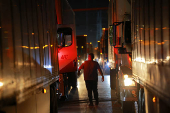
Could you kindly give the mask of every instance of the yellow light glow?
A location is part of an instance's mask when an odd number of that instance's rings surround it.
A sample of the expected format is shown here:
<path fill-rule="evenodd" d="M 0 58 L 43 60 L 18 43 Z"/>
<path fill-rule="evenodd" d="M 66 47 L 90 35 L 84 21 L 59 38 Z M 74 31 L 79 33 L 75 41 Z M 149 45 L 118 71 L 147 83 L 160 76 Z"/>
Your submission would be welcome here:
<path fill-rule="evenodd" d="M 105 28 L 102 28 L 102 30 L 105 30 Z"/>
<path fill-rule="evenodd" d="M 83 36 L 88 36 L 86 34 Z"/>
<path fill-rule="evenodd" d="M 34 47 L 30 47 L 30 49 L 34 49 Z"/>
<path fill-rule="evenodd" d="M 100 42 L 99 40 L 98 42 Z"/>
<path fill-rule="evenodd" d="M 132 94 L 136 94 L 135 90 L 132 90 Z"/>
<path fill-rule="evenodd" d="M 3 85 L 2 81 L 1 83 L 0 81 L 0 87 L 4 86 Z"/>
<path fill-rule="evenodd" d="M 43 89 L 43 93 L 45 94 L 46 93 L 46 89 Z"/>
<path fill-rule="evenodd" d="M 83 47 L 84 46 L 80 47 L 83 48 Z"/>
<path fill-rule="evenodd" d="M 78 61 L 79 63 L 79 60 Z"/>
<path fill-rule="evenodd" d="M 128 75 L 124 75 L 125 80 L 127 77 L 128 79 Z"/>
<path fill-rule="evenodd" d="M 155 104 L 156 101 L 156 97 L 152 97 L 154 98 L 152 99 Z"/>
<path fill-rule="evenodd" d="M 155 30 L 159 30 L 159 28 L 155 28 Z"/>
<path fill-rule="evenodd" d="M 161 28 L 163 29 L 167 29 L 167 27 L 163 27 L 165 28 Z"/>
<path fill-rule="evenodd" d="M 78 48 L 78 46 L 75 47 Z"/>
<path fill-rule="evenodd" d="M 40 47 L 35 47 L 35 49 L 38 49 Z"/>
<path fill-rule="evenodd" d="M 130 78 L 126 78 L 124 81 L 124 85 L 126 86 L 130 86 L 132 84 L 132 80 Z"/>
<path fill-rule="evenodd" d="M 50 46 L 53 47 L 53 45 Z"/>
<path fill-rule="evenodd" d="M 34 35 L 34 33 L 31 34 Z"/>
<path fill-rule="evenodd" d="M 92 42 L 89 43 L 92 44 Z"/>
<path fill-rule="evenodd" d="M 101 52 L 100 54 L 102 54 Z"/>

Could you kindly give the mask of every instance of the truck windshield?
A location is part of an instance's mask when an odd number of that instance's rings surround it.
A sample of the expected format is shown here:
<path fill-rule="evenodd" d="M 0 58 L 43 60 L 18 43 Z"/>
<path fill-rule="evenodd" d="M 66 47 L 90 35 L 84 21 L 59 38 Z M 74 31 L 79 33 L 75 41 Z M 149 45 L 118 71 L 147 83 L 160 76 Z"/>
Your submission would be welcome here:
<path fill-rule="evenodd" d="M 59 28 L 57 31 L 57 36 L 58 46 L 61 47 L 66 47 L 71 45 L 72 43 L 72 32 L 71 28 Z"/>

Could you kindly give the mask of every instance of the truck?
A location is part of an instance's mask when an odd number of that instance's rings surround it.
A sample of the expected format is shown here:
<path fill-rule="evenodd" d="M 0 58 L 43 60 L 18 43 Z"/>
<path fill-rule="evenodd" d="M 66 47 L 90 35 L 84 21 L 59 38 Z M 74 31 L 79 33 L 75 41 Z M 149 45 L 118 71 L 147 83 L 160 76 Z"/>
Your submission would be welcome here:
<path fill-rule="evenodd" d="M 109 4 L 108 17 L 108 58 L 110 66 L 110 87 L 115 90 L 118 97 L 118 102 L 120 102 L 122 106 L 123 113 L 133 113 L 135 112 L 135 108 L 134 103 L 137 102 L 137 85 L 135 81 L 133 80 L 132 69 L 132 63 L 131 38 L 131 2 L 128 0 L 110 0 Z"/>
<path fill-rule="evenodd" d="M 87 35 L 78 35 L 76 36 L 77 44 L 77 51 L 78 59 L 78 63 L 79 67 L 86 59 L 87 61 Z"/>
<path fill-rule="evenodd" d="M 170 109 L 170 99 L 169 80 L 170 76 L 168 72 L 169 68 L 169 20 L 168 16 L 170 11 L 169 6 L 169 0 L 133 0 L 129 1 L 123 0 L 119 1 L 115 0 L 110 2 L 110 6 L 114 6 L 114 10 L 110 10 L 109 18 L 111 23 L 109 25 L 111 31 L 109 39 L 110 43 L 110 58 L 113 62 L 112 73 L 112 82 L 115 81 L 115 83 L 119 82 L 119 84 L 112 84 L 112 87 L 117 89 L 120 95 L 123 94 L 126 100 L 128 96 L 127 89 L 122 92 L 120 86 L 122 86 L 121 81 L 124 80 L 124 85 L 130 85 L 128 90 L 131 91 L 132 96 L 133 94 L 133 99 L 131 99 L 137 107 L 137 113 L 168 113 Z M 123 19 L 116 22 L 111 21 L 117 19 L 116 14 L 121 16 L 119 12 L 122 12 L 121 8 L 124 8 L 124 3 L 126 7 L 124 10 L 124 13 Z M 130 104 L 127 101 L 129 109 L 125 107 L 124 113 L 127 109 L 130 112 L 134 112 L 133 107 L 133 103 Z M 125 27 L 120 28 L 122 34 L 120 39 L 114 34 L 120 33 L 120 29 L 118 32 L 118 26 L 122 25 Z M 125 68 L 125 63 L 128 64 L 128 61 L 130 65 Z M 129 71 L 126 74 L 123 70 Z M 115 54 L 119 52 L 119 55 Z M 125 9 L 128 8 L 128 11 Z M 134 90 L 130 90 L 131 88 Z M 124 108 L 124 106 L 121 107 Z"/>
<path fill-rule="evenodd" d="M 102 69 L 104 73 L 105 74 L 109 74 L 110 70 L 109 72 L 110 67 L 109 69 L 108 55 L 108 28 L 102 28 L 102 34 L 99 44 L 100 42 L 100 47 L 97 48 L 100 48 L 100 56 L 99 63 L 102 68 Z"/>
<path fill-rule="evenodd" d="M 169 23 L 170 21 L 168 17 L 170 11 L 169 6 L 170 1 L 166 0 L 145 0 L 143 1 L 137 0 L 131 2 L 132 10 L 131 8 L 132 19 L 131 28 L 132 38 L 131 36 L 132 44 L 132 71 L 133 77 L 138 87 L 138 94 L 139 94 L 138 98 L 139 112 L 142 113 L 144 112 L 149 113 L 153 112 L 158 113 L 168 113 L 170 109 L 170 101 L 169 78 L 170 80 L 169 67 L 169 32 L 170 34 L 169 27 Z"/>
<path fill-rule="evenodd" d="M 60 49 L 65 48 L 60 42 L 60 40 L 64 40 L 69 46 L 74 45 L 75 41 L 73 37 L 74 35 L 73 30 L 75 33 L 75 28 L 68 27 L 65 23 L 66 29 L 61 27 L 60 27 L 58 18 L 62 16 L 59 11 L 66 11 L 65 15 L 70 14 L 69 10 L 64 10 L 66 7 L 55 7 L 62 2 L 59 0 L 1 0 L 0 3 L 1 10 L 0 11 L 0 112 L 3 113 L 58 113 L 58 102 L 60 92 L 58 91 L 62 88 L 63 82 L 58 74 L 61 69 L 59 63 L 63 61 L 59 61 L 61 57 Z M 63 54 L 64 59 L 67 58 L 66 54 Z M 60 37 L 60 31 L 64 37 Z M 73 64 L 75 62 L 71 62 L 72 66 Z M 69 49 L 64 51 L 70 51 Z"/>
<path fill-rule="evenodd" d="M 75 14 L 68 2 L 67 0 L 56 0 L 56 16 L 58 13 L 57 20 L 57 36 L 59 40 L 58 41 L 59 46 L 58 49 L 59 70 L 60 80 L 60 93 L 62 98 L 60 99 L 64 100 L 68 98 L 68 95 L 71 88 L 76 88 L 77 84 L 77 49 L 76 37 L 75 18 Z"/>

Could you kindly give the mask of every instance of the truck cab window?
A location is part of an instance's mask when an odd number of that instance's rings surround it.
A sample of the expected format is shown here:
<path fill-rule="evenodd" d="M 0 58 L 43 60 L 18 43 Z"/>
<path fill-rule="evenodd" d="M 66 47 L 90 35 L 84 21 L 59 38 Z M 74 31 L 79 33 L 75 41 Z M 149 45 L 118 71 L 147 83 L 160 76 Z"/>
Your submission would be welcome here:
<path fill-rule="evenodd" d="M 59 47 L 67 47 L 72 45 L 72 29 L 70 28 L 59 28 L 57 31 L 57 39 Z"/>
<path fill-rule="evenodd" d="M 63 33 L 57 33 L 57 36 L 58 46 L 62 46 L 60 47 L 64 46 L 64 42 Z"/>
<path fill-rule="evenodd" d="M 64 36 L 65 42 L 65 47 L 68 46 L 70 46 L 72 42 L 71 39 L 71 35 L 66 35 Z"/>

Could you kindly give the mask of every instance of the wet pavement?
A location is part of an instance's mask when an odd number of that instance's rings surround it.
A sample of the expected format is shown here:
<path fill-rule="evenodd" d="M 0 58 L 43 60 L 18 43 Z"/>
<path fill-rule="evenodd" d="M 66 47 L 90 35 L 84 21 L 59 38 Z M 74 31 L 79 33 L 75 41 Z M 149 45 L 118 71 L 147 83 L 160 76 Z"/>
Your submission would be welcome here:
<path fill-rule="evenodd" d="M 78 79 L 78 83 L 77 88 L 72 88 L 70 91 L 70 92 L 69 96 L 67 100 L 63 102 L 60 102 L 59 106 L 58 113 L 122 113 L 121 104 L 117 102 L 117 98 L 115 92 L 115 90 L 112 90 L 110 87 L 110 77 L 109 75 L 105 75 L 105 81 L 103 82 L 101 82 L 101 76 L 98 77 L 98 85 L 99 101 L 99 105 L 97 106 L 95 105 L 95 101 L 93 102 L 94 104 L 94 106 L 88 106 L 89 104 L 87 92 L 83 76 L 83 74 L 82 73 Z"/>

